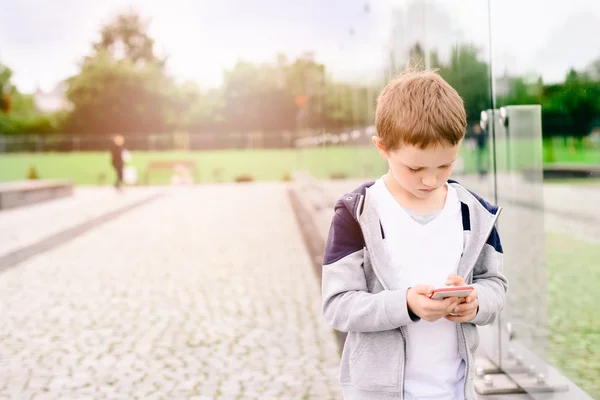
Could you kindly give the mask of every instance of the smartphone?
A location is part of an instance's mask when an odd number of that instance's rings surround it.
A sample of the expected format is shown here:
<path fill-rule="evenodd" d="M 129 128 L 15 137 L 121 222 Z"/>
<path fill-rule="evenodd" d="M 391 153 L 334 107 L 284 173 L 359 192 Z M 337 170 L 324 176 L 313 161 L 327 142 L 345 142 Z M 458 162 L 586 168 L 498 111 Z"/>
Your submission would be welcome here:
<path fill-rule="evenodd" d="M 470 285 L 466 285 L 464 286 L 456 286 L 442 287 L 434 289 L 430 297 L 431 299 L 438 300 L 442 300 L 448 297 L 467 297 L 474 289 L 474 287 Z"/>

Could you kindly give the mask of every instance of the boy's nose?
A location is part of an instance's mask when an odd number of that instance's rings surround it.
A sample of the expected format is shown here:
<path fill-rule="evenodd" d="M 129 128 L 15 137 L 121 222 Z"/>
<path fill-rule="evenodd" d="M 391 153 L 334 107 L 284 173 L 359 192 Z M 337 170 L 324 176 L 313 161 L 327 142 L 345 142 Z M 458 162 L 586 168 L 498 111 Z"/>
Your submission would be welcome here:
<path fill-rule="evenodd" d="M 423 186 L 424 185 L 431 188 L 435 187 L 436 181 L 437 181 L 436 177 L 432 176 L 427 176 L 422 179 Z"/>

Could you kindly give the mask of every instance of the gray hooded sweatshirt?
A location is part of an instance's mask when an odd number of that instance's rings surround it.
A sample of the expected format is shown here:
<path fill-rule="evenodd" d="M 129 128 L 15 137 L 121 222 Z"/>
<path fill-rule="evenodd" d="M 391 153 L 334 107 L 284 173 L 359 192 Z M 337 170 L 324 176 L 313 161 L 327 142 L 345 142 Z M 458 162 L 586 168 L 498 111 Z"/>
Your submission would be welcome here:
<path fill-rule="evenodd" d="M 386 261 L 385 235 L 380 219 L 367 190 L 375 182 L 367 182 L 354 191 L 344 195 L 335 203 L 335 211 L 325 248 L 322 275 L 323 313 L 328 325 L 339 331 L 348 332 L 341 357 L 340 376 L 344 399 L 351 400 L 403 399 L 406 358 L 406 325 L 419 323 L 419 317 L 408 311 L 406 295 L 408 287 L 400 287 Z M 464 245 L 464 249 L 458 268 L 458 275 L 477 289 L 479 305 L 475 318 L 467 323 L 457 323 L 459 354 L 466 364 L 465 400 L 476 399 L 473 383 L 474 373 L 474 354 L 479 344 L 477 325 L 492 324 L 503 308 L 508 282 L 502 274 L 503 251 L 495 225 L 501 209 L 490 204 L 455 181 L 447 181 L 456 189 L 461 205 Z"/>

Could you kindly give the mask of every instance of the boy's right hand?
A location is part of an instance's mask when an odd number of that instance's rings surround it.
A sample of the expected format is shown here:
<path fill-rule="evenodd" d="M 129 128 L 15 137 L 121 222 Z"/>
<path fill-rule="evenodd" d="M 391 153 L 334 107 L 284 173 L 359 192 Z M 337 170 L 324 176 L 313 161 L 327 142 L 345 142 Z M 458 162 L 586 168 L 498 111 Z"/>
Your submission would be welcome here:
<path fill-rule="evenodd" d="M 441 300 L 433 300 L 429 298 L 435 287 L 428 285 L 415 285 L 417 286 L 410 287 L 407 293 L 407 304 L 410 311 L 426 321 L 433 322 L 450 314 L 454 310 L 457 305 L 461 303 L 464 299 L 456 297 L 452 297 Z"/>

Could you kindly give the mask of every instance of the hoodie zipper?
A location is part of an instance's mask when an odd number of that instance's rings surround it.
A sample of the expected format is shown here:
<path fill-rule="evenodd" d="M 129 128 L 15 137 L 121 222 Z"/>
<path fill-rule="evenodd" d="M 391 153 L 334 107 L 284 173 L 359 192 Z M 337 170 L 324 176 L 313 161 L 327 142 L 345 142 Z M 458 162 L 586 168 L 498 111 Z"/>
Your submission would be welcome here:
<path fill-rule="evenodd" d="M 400 386 L 401 400 L 404 400 L 404 391 L 406 359 L 406 346 L 407 346 L 405 334 L 401 326 L 399 329 L 402 339 L 403 351 L 403 361 L 401 364 L 402 370 Z M 467 384 L 469 376 L 469 359 L 465 333 L 463 323 L 460 323 L 461 333 L 466 355 L 466 367 L 464 387 L 464 391 L 463 393 L 465 400 L 467 400 Z M 366 237 L 364 234 L 364 230 L 360 221 L 359 217 L 361 213 L 361 208 L 364 201 L 364 195 L 360 195 L 356 211 L 356 219 L 363 233 L 363 238 L 365 238 L 365 245 L 367 248 Z M 376 277 L 380 284 L 385 290 L 389 290 L 389 288 L 382 279 L 377 267 L 373 262 L 370 252 L 369 252 L 368 257 Z M 489 237 L 503 208 L 499 207 L 484 237 Z M 474 263 L 469 269 L 465 277 L 468 277 L 476 265 Z M 484 242 L 478 252 L 481 252 L 486 243 Z"/>
<path fill-rule="evenodd" d="M 400 388 L 401 400 L 405 399 L 404 398 L 405 369 L 407 360 L 406 349 L 407 346 L 405 334 L 403 327 L 398 328 L 402 338 L 403 354 L 403 360 L 400 360 L 402 369 L 400 383 Z M 382 278 L 373 260 L 370 251 L 368 254 L 368 258 L 378 281 L 385 290 L 389 290 L 389 288 Z M 361 207 L 364 200 L 364 196 L 360 194 L 359 201 L 357 206 L 356 215 L 356 219 L 363 233 L 363 238 L 365 238 L 365 246 L 368 248 L 366 241 L 367 241 L 362 225 L 359 218 L 361 211 Z"/>
<path fill-rule="evenodd" d="M 463 323 L 460 323 L 460 328 L 466 356 L 466 368 L 464 384 L 464 390 L 463 395 L 465 400 L 467 400 L 467 384 L 470 373 L 469 366 L 469 351 L 467 347 L 466 335 L 465 335 Z M 499 207 L 489 228 L 484 237 L 488 238 L 492 231 L 495 226 L 502 209 L 503 208 Z M 465 277 L 466 280 L 475 268 L 475 266 L 477 259 L 474 264 L 469 269 Z M 485 241 L 478 251 L 480 253 L 485 245 Z"/>
<path fill-rule="evenodd" d="M 365 230 L 360 222 L 361 207 L 364 201 L 364 196 L 360 195 L 357 206 L 356 213 L 356 219 L 359 224 L 362 233 L 365 240 L 365 247 L 369 248 L 371 246 L 367 246 L 366 239 Z M 376 266 L 373 262 L 370 251 L 368 255 L 369 260 L 377 279 L 381 285 L 385 290 L 389 290 L 388 286 L 381 277 L 381 276 Z"/>
<path fill-rule="evenodd" d="M 406 356 L 407 346 L 406 339 L 403 327 L 398 328 L 402 338 L 403 354 L 403 360 L 401 360 L 401 369 L 402 369 L 400 382 L 400 386 L 401 400 L 405 399 L 404 398 L 404 387 L 406 362 L 407 354 Z M 368 258 L 378 281 L 385 290 L 389 290 L 387 286 L 379 274 L 371 256 L 370 251 L 368 254 Z"/>

